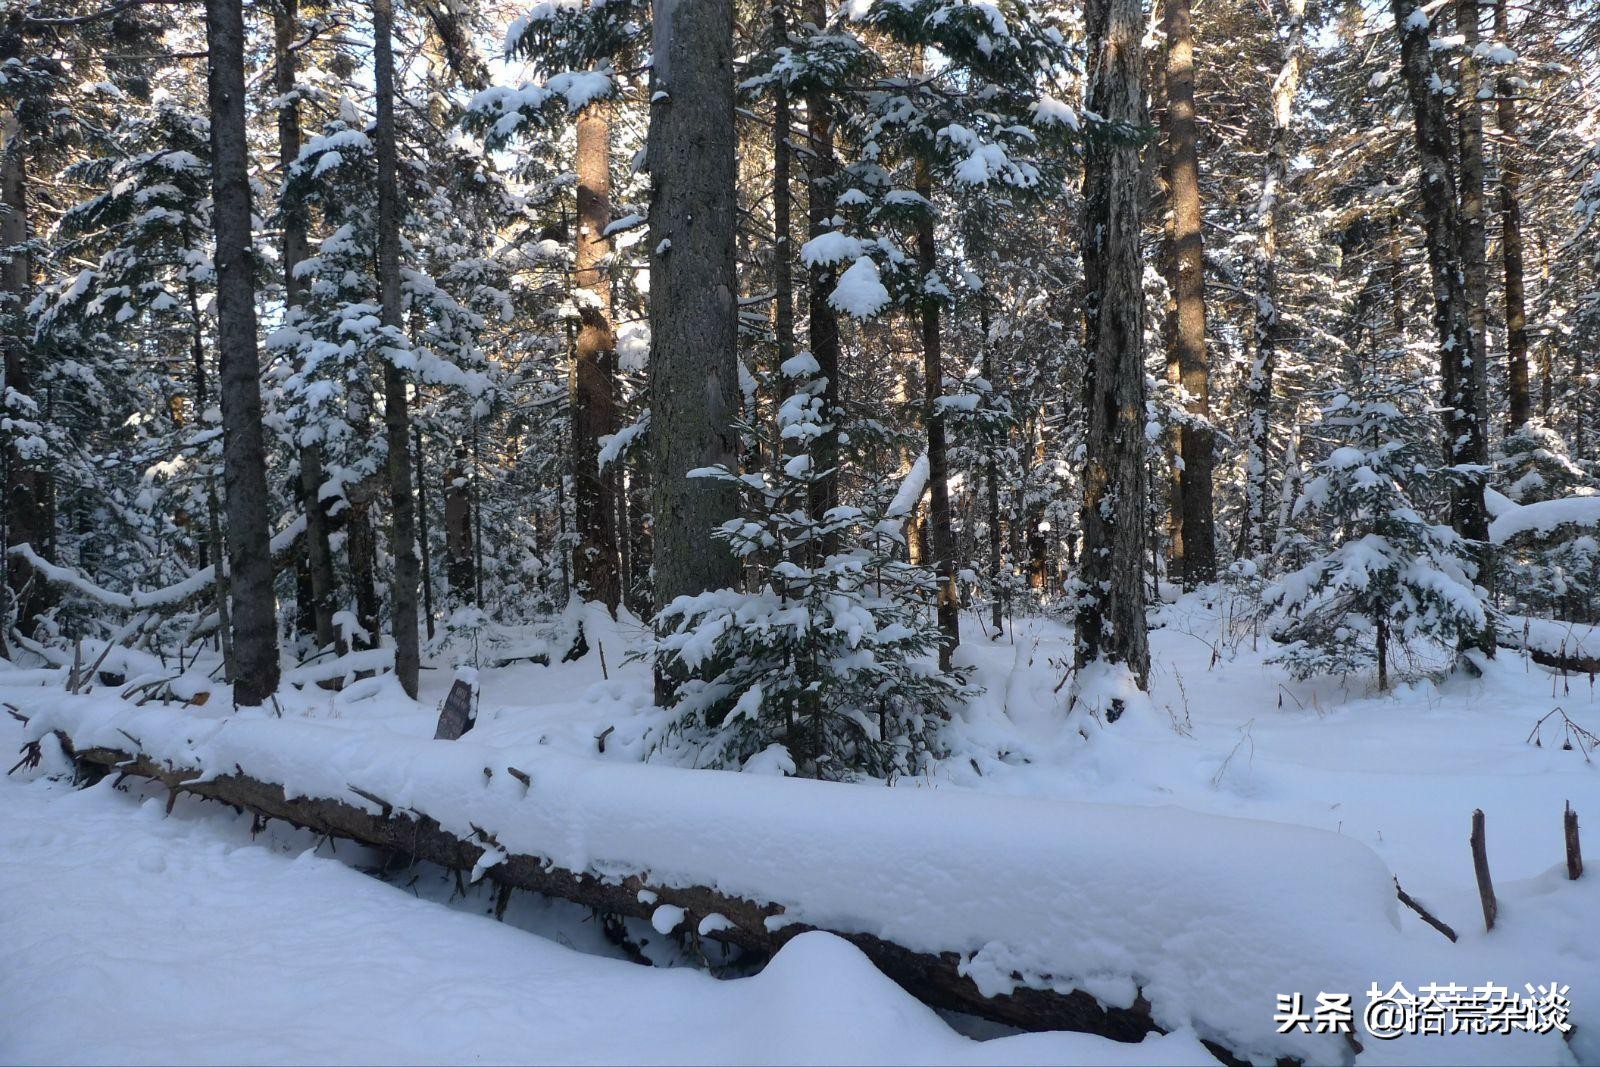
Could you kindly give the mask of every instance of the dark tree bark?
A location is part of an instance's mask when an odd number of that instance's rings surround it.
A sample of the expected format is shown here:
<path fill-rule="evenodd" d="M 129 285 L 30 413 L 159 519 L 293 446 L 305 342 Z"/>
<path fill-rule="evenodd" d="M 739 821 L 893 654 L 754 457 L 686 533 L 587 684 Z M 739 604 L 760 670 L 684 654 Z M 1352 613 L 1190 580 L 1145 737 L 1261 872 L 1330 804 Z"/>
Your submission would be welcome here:
<path fill-rule="evenodd" d="M 774 108 L 773 137 L 773 258 L 775 359 L 779 369 L 795 353 L 792 252 L 790 245 L 792 206 L 790 183 L 792 154 L 789 140 L 791 109 L 788 88 L 779 80 L 773 86 Z M 788 47 L 788 36 L 785 0 L 774 0 L 770 10 L 772 43 L 775 48 Z"/>
<path fill-rule="evenodd" d="M 611 288 L 608 265 L 612 244 L 604 232 L 610 221 L 610 103 L 603 101 L 590 104 L 578 113 L 576 134 L 577 206 L 575 282 L 579 289 L 580 322 L 569 383 L 576 541 L 573 552 L 573 574 L 578 597 L 602 603 L 615 616 L 621 591 L 615 516 L 613 476 L 599 470 L 599 437 L 616 432 L 617 420 L 614 388 L 615 338 L 611 322 Z"/>
<path fill-rule="evenodd" d="M 944 394 L 940 302 L 930 284 L 937 272 L 937 252 L 931 203 L 932 191 L 926 168 L 919 164 L 917 190 L 929 206 L 919 219 L 917 231 L 918 264 L 925 291 L 919 307 L 923 364 L 923 402 L 929 464 L 929 538 L 933 567 L 938 577 L 937 620 L 941 635 L 938 660 L 941 671 L 950 671 L 954 650 L 959 643 L 959 602 L 956 581 L 955 550 L 949 491 L 949 473 L 945 413 L 939 402 Z"/>
<path fill-rule="evenodd" d="M 740 567 L 725 546 L 710 539 L 711 530 L 738 514 L 736 494 L 720 481 L 688 477 L 690 470 L 716 465 L 737 468 L 739 399 L 736 364 L 737 284 L 735 270 L 735 119 L 732 60 L 733 13 L 731 0 L 660 0 L 654 15 L 654 80 L 649 133 L 651 281 L 650 441 L 656 606 L 663 607 L 679 596 L 737 585 Z"/>
<path fill-rule="evenodd" d="M 1475 387 L 1474 346 L 1459 238 L 1463 230 L 1457 208 L 1455 177 L 1451 167 L 1451 142 L 1446 101 L 1432 58 L 1428 19 L 1414 0 L 1390 0 L 1400 44 L 1402 73 L 1413 109 L 1426 247 L 1433 284 L 1433 319 L 1440 346 L 1447 462 L 1459 469 L 1450 494 L 1452 527 L 1481 546 L 1479 582 L 1487 577 L 1488 526 L 1484 495 L 1487 454 L 1485 410 L 1479 390 Z M 1494 639 L 1491 625 L 1474 643 L 1486 654 L 1493 655 Z"/>
<path fill-rule="evenodd" d="M 280 667 L 268 518 L 268 499 L 252 257 L 251 198 L 245 112 L 243 13 L 240 0 L 207 0 L 208 81 L 212 153 L 220 392 L 224 437 L 224 479 L 237 677 L 233 690 L 236 705 L 260 705 L 278 689 Z"/>
<path fill-rule="evenodd" d="M 413 420 L 413 450 L 416 493 L 416 511 L 418 522 L 418 537 L 422 602 L 422 613 L 427 639 L 432 642 L 435 634 L 434 603 L 430 540 L 422 428 Z"/>
<path fill-rule="evenodd" d="M 299 456 L 300 495 L 306 519 L 305 549 L 311 588 L 311 610 L 318 647 L 326 648 L 336 640 L 333 619 L 337 590 L 326 509 L 320 498 L 320 488 L 327 478 L 319 444 L 301 446 Z M 298 14 L 298 0 L 279 0 L 275 15 L 275 88 L 282 102 L 278 110 L 278 130 L 280 162 L 284 177 L 300 152 L 302 139 L 298 102 L 292 96 L 296 78 L 296 62 L 293 46 Z M 291 314 L 304 303 L 304 286 L 295 269 L 308 256 L 307 219 L 299 205 L 288 204 L 282 218 L 282 250 L 285 303 Z"/>
<path fill-rule="evenodd" d="M 475 592 L 471 504 L 468 479 L 463 468 L 470 461 L 462 444 L 457 443 L 454 465 L 444 471 L 444 527 L 446 551 L 446 577 L 450 590 L 458 601 L 474 600 Z"/>
<path fill-rule="evenodd" d="M 1190 0 L 1163 0 L 1163 26 L 1166 37 L 1165 73 L 1167 104 L 1164 115 L 1169 207 L 1172 220 L 1173 247 L 1171 283 L 1175 310 L 1169 322 L 1168 349 L 1176 355 L 1187 411 L 1193 419 L 1179 435 L 1182 464 L 1180 483 L 1184 583 L 1189 589 L 1214 580 L 1216 567 L 1212 486 L 1214 474 L 1214 433 L 1210 427 L 1209 358 L 1207 349 L 1202 220 L 1197 143 L 1193 33 Z"/>
<path fill-rule="evenodd" d="M 1080 669 L 1097 661 L 1124 665 L 1142 688 L 1147 685 L 1149 655 L 1142 566 L 1145 530 L 1145 399 L 1140 199 L 1141 173 L 1137 129 L 1144 122 L 1141 41 L 1143 31 L 1140 0 L 1090 0 L 1086 8 L 1089 87 L 1085 108 L 1107 121 L 1089 140 L 1085 153 L 1083 247 L 1085 279 L 1087 448 L 1082 515 L 1084 543 L 1079 568 L 1075 663 Z"/>
<path fill-rule="evenodd" d="M 999 469 L 995 454 L 1001 441 L 991 441 L 985 465 L 989 566 L 991 590 L 991 624 L 994 630 L 993 639 L 1001 637 L 1004 606 L 1001 585 L 1003 579 L 1001 537 L 1001 515 L 999 501 Z M 979 322 L 981 353 L 981 374 L 992 387 L 995 383 L 990 330 L 989 298 L 986 290 L 978 293 Z"/>
<path fill-rule="evenodd" d="M 33 391 L 30 353 L 19 321 L 28 302 L 32 279 L 31 258 L 24 247 L 29 238 L 26 144 L 17 115 L 6 113 L 0 138 L 0 249 L 7 249 L 0 272 L 0 313 L 18 324 L 0 340 L 4 348 L 4 389 L 30 399 Z M 5 548 L 26 543 L 46 559 L 50 556 L 49 472 L 16 447 L 15 437 L 8 434 L 5 449 Z M 16 624 L 19 632 L 30 633 L 39 614 L 50 605 L 51 588 L 24 558 L 6 555 L 7 582 L 16 609 Z"/>
<path fill-rule="evenodd" d="M 828 428 L 813 442 L 813 458 L 817 469 L 823 473 L 814 484 L 810 504 L 812 516 L 819 517 L 838 504 L 839 429 L 842 413 L 839 408 L 840 334 L 836 311 L 827 301 L 836 283 L 836 271 L 821 264 L 808 269 L 808 343 L 825 384 L 823 399 Z M 836 173 L 832 103 L 826 90 L 817 88 L 806 96 L 807 138 L 809 142 L 807 203 L 809 237 L 814 238 L 830 229 L 827 222 L 833 212 L 832 176 Z M 805 0 L 804 17 L 809 24 L 820 30 L 827 25 L 827 0 Z"/>
<path fill-rule="evenodd" d="M 1272 482 L 1271 471 L 1272 408 L 1281 324 L 1278 302 L 1278 217 L 1290 156 L 1293 106 L 1300 79 L 1300 62 L 1303 49 L 1305 0 L 1287 0 L 1277 22 L 1284 55 L 1270 92 L 1272 124 L 1256 217 L 1258 240 L 1255 253 L 1256 279 L 1254 329 L 1255 355 L 1247 385 L 1248 435 L 1246 460 L 1245 551 L 1252 558 L 1264 556 L 1272 540 L 1267 521 Z"/>
<path fill-rule="evenodd" d="M 217 616 L 217 644 L 222 657 L 224 680 L 231 684 L 236 680 L 237 671 L 230 615 L 230 582 L 225 561 L 226 551 L 220 518 L 220 507 L 213 474 L 208 469 L 205 476 L 205 489 L 207 516 L 207 535 L 201 549 L 201 566 L 209 560 L 215 562 L 215 579 L 211 587 L 214 609 Z M 200 419 L 211 401 L 203 338 L 203 321 L 196 284 L 191 276 L 185 285 L 190 318 L 191 389 L 193 394 L 193 410 L 196 420 Z"/>
<path fill-rule="evenodd" d="M 1509 73 L 1502 73 L 1496 80 L 1497 114 L 1501 148 L 1499 185 L 1507 344 L 1509 409 L 1509 430 L 1521 429 L 1531 416 L 1523 234 L 1520 198 L 1521 172 L 1520 148 L 1513 81 Z M 1503 42 L 1509 35 L 1507 0 L 1495 0 L 1494 11 L 1495 38 Z"/>
<path fill-rule="evenodd" d="M 417 599 L 419 579 L 410 447 L 410 416 L 404 372 L 392 359 L 384 359 L 385 404 L 384 409 L 391 522 L 391 552 L 395 566 L 390 585 L 391 625 L 395 642 L 395 675 L 408 696 L 416 698 L 420 660 Z M 373 0 L 374 72 L 376 107 L 375 151 L 377 167 L 378 217 L 377 267 L 382 325 L 391 332 L 391 343 L 398 345 L 404 333 L 400 269 L 401 192 L 398 179 L 394 105 L 395 90 L 392 46 L 393 0 Z"/>
<path fill-rule="evenodd" d="M 1477 409 L 1487 415 L 1487 301 L 1488 287 L 1484 190 L 1484 139 L 1479 58 L 1474 54 L 1481 39 L 1479 0 L 1456 0 L 1456 20 L 1464 42 L 1458 68 L 1459 86 L 1455 101 L 1458 112 L 1460 250 L 1467 301 L 1467 317 L 1473 343 L 1468 386 L 1477 397 Z"/>

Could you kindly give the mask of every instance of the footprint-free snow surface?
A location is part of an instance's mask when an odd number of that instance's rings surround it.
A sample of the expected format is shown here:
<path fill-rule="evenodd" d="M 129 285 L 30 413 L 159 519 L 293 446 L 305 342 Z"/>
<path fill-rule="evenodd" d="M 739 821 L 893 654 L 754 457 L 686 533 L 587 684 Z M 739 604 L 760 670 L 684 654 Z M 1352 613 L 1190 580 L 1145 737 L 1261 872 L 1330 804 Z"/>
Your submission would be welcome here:
<path fill-rule="evenodd" d="M 1357 1063 L 1600 1063 L 1600 870 L 1569 883 L 1562 867 L 1560 812 L 1569 799 L 1588 825 L 1600 825 L 1600 777 L 1556 709 L 1594 731 L 1600 706 L 1586 679 L 1563 679 L 1506 652 L 1479 678 L 1416 683 L 1380 696 L 1359 679 L 1294 683 L 1263 661 L 1255 639 L 1216 605 L 1168 605 L 1153 636 L 1152 704 L 1111 727 L 1069 717 L 1058 689 L 1071 631 L 1038 619 L 991 643 L 970 616 L 962 653 L 985 692 L 950 725 L 951 757 L 932 775 L 883 786 L 832 786 L 640 765 L 644 733 L 656 721 L 647 671 L 621 661 L 629 625 L 585 620 L 611 661 L 483 669 L 480 723 L 461 743 L 429 741 L 450 670 L 429 671 L 420 705 L 383 682 L 287 695 L 284 719 L 225 716 L 225 688 L 185 722 L 174 707 L 132 711 L 109 690 L 71 699 L 39 672 L 0 672 L 0 696 L 50 724 L 115 743 L 122 727 L 177 765 L 246 770 L 311 795 L 334 795 L 348 783 L 449 820 L 487 820 L 504 846 L 592 869 L 632 862 L 660 877 L 779 901 L 810 923 L 964 953 L 979 984 L 1062 974 L 1114 1005 L 1143 992 L 1170 1036 L 1125 1046 L 1082 1035 L 1011 1035 L 940 1017 L 904 995 L 844 941 L 819 933 L 795 939 L 758 976 L 719 980 L 692 966 L 645 968 L 618 959 L 577 909 L 517 923 L 487 919 L 481 892 L 469 903 L 352 870 L 359 858 L 282 830 L 251 839 L 249 817 L 186 799 L 166 818 L 163 797 L 47 780 L 60 754 L 0 785 L 0 1059 L 303 1061 L 1207 1062 L 1193 1029 L 1248 1053 L 1300 1052 L 1314 1062 L 1349 1060 L 1349 1046 L 1326 1036 L 1276 1035 L 1274 994 L 1353 993 L 1358 1023 L 1370 983 L 1566 984 L 1573 1005 L 1570 1041 L 1552 1033 L 1365 1040 Z M 1465 836 L 1473 808 L 1485 809 L 1501 918 L 1491 934 L 1482 925 Z M 1454 945 L 1394 903 L 1392 877 L 1461 933 Z M 527 798 L 507 775 L 481 776 L 490 763 L 533 772 Z M 0 749 L 30 735 L 6 719 Z"/>

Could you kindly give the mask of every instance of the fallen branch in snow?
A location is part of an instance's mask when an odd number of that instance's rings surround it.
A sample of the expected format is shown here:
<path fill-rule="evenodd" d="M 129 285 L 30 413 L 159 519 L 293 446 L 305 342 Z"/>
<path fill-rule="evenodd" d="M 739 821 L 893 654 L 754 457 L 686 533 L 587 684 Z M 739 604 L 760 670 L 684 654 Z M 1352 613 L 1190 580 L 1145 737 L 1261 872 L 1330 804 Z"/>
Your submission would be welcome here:
<path fill-rule="evenodd" d="M 1427 924 L 1440 932 L 1453 943 L 1459 940 L 1456 932 L 1448 925 L 1436 917 L 1417 901 L 1404 891 L 1396 878 L 1395 887 L 1399 901 L 1418 914 Z"/>
<path fill-rule="evenodd" d="M 782 906 L 735 897 L 708 886 L 673 887 L 648 881 L 648 871 L 605 880 L 556 866 L 537 856 L 507 854 L 480 833 L 478 841 L 452 834 L 427 815 L 396 809 L 391 803 L 351 785 L 351 793 L 379 807 L 377 814 L 332 797 L 287 797 L 281 785 L 256 779 L 241 772 L 205 777 L 200 769 L 162 765 L 146 753 L 101 747 L 76 748 L 64 731 L 56 731 L 64 751 L 81 770 L 96 778 L 111 772 L 150 779 L 166 786 L 172 799 L 182 792 L 232 805 L 331 837 L 350 839 L 457 870 L 480 870 L 498 886 L 522 889 L 569 900 L 606 912 L 651 919 L 662 906 L 682 908 L 689 929 L 756 953 L 771 954 L 796 935 L 815 927 L 784 921 Z M 868 934 L 836 932 L 862 950 L 886 974 L 923 1001 L 1032 1031 L 1062 1029 L 1094 1033 L 1126 1042 L 1159 1031 L 1141 994 L 1129 1008 L 1106 1007 L 1085 990 L 1018 987 L 1011 993 L 985 997 L 961 971 L 962 958 L 955 952 L 921 953 Z M 1243 1062 L 1221 1047 L 1206 1043 L 1225 1063 Z M 727 924 L 704 920 L 720 915 Z"/>

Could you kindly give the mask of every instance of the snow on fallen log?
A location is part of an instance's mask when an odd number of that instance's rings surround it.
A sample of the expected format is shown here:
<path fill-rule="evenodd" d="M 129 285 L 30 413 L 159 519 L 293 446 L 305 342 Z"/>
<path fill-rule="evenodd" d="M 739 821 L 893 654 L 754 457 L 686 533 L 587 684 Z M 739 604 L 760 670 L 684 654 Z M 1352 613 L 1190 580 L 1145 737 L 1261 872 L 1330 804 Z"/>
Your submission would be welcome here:
<path fill-rule="evenodd" d="M 1534 662 L 1554 669 L 1585 673 L 1600 673 L 1600 626 L 1528 617 L 1507 616 L 1497 638 L 1502 647 L 1525 650 Z"/>
<path fill-rule="evenodd" d="M 392 670 L 394 665 L 394 651 L 392 647 L 375 649 L 355 650 L 328 660 L 310 663 L 283 672 L 282 679 L 283 684 L 300 686 L 347 678 L 362 672 L 378 673 Z"/>
<path fill-rule="evenodd" d="M 122 593 L 99 586 L 77 571 L 45 560 L 27 543 L 9 548 L 10 554 L 26 561 L 28 565 L 48 582 L 70 589 L 105 606 L 124 611 L 144 610 L 167 611 L 178 609 L 189 600 L 209 589 L 215 580 L 215 564 L 202 568 L 180 581 L 158 589 Z M 275 556 L 285 553 L 305 529 L 305 518 L 301 514 L 270 540 L 270 551 Z"/>
<path fill-rule="evenodd" d="M 1136 808 L 988 795 L 953 789 L 886 788 L 582 760 L 534 746 L 505 747 L 365 734 L 313 721 L 242 714 L 220 718 L 42 692 L 27 731 L 34 739 L 54 730 L 81 763 L 138 775 L 332 834 L 387 847 L 512 885 L 650 919 L 662 907 L 678 908 L 706 936 L 769 952 L 804 929 L 826 929 L 855 942 L 888 974 L 922 999 L 1030 1029 L 1078 1029 L 1133 1041 L 1149 1031 L 1193 1027 L 1200 1037 L 1237 1056 L 1331 1062 L 1349 1053 L 1342 1035 L 1277 1033 L 1272 1017 L 1277 993 L 1362 992 L 1405 958 L 1390 871 L 1368 847 L 1337 834 L 1271 823 L 1203 815 L 1175 808 Z"/>
<path fill-rule="evenodd" d="M 1490 543 L 1504 545 L 1521 536 L 1545 538 L 1558 533 L 1566 535 L 1587 531 L 1600 531 L 1600 496 L 1573 496 L 1519 505 L 1495 493 L 1491 510 L 1494 516 L 1489 526 Z"/>

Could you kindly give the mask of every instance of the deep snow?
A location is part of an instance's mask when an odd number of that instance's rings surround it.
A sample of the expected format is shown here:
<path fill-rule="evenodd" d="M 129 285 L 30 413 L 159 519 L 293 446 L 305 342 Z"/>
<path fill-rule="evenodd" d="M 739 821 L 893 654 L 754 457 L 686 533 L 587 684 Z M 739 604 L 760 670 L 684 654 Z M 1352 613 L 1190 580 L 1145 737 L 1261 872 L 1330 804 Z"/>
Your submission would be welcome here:
<path fill-rule="evenodd" d="M 216 1006 L 217 1023 L 158 1034 L 168 1058 L 465 1059 L 468 1050 L 505 1058 L 850 1060 L 995 1058 L 1103 1061 L 1114 1052 L 1166 1060 L 1200 1051 L 1192 1037 L 1174 1037 L 1158 1051 L 1048 1035 L 972 1045 L 891 987 L 838 940 L 804 956 L 808 985 L 780 996 L 825 1006 L 794 1032 L 839 1034 L 839 1045 L 763 1040 L 794 1005 L 730 1008 L 761 1023 L 714 1022 L 730 989 L 757 988 L 783 969 L 729 982 L 579 955 L 507 926 L 419 903 L 330 859 L 294 861 L 269 849 L 240 849 L 241 828 L 214 810 L 133 813 L 133 797 L 12 781 L 3 786 L 0 957 L 10 960 L 0 1002 L 13 1003 L 18 972 L 37 988 L 15 1036 L 0 1026 L 0 1059 L 93 1058 L 37 1001 L 50 997 L 123 1033 L 144 1015 L 183 1017 L 182 982 L 207 990 L 241 979 L 308 1029 L 303 1042 L 270 1019 L 254 1031 Z M 1070 631 L 1049 620 L 1018 620 L 1018 632 L 991 643 L 967 613 L 962 655 L 987 690 L 950 729 L 955 753 L 931 777 L 897 783 L 897 792 L 990 793 L 1239 817 L 1327 832 L 1334 861 L 1345 844 L 1392 874 L 1463 936 L 1452 946 L 1406 911 L 1339 955 L 1380 982 L 1568 983 L 1577 1029 L 1569 1045 L 1552 1036 L 1369 1041 L 1358 1062 L 1600 1062 L 1600 907 L 1595 873 L 1569 884 L 1562 873 L 1561 806 L 1569 799 L 1589 826 L 1600 814 L 1596 769 L 1546 724 L 1538 746 L 1527 741 L 1536 720 L 1556 707 L 1600 733 L 1600 704 L 1586 677 L 1564 679 L 1505 652 L 1479 680 L 1457 675 L 1378 696 L 1366 678 L 1295 683 L 1261 661 L 1269 642 L 1228 621 L 1234 604 L 1226 597 L 1212 607 L 1189 599 L 1165 609 L 1154 635 L 1153 710 L 1105 729 L 1065 718 L 1061 666 L 1070 656 Z M 631 767 L 652 717 L 647 672 L 622 660 L 632 624 L 588 617 L 589 643 L 605 645 L 608 679 L 597 655 L 547 668 L 521 662 L 481 671 L 482 708 L 472 745 L 539 750 L 583 779 L 581 760 Z M 384 683 L 357 685 L 337 696 L 310 687 L 286 706 L 287 715 L 348 744 L 383 736 L 429 738 L 456 656 L 445 650 L 413 705 Z M 1249 935 L 1265 929 L 1315 945 L 1350 928 L 1310 892 L 1291 891 L 1316 858 L 1285 856 L 1269 826 L 1245 874 L 1269 880 L 1247 904 L 1264 914 L 1254 930 L 1246 906 L 1221 924 Z M 628 1011 L 543 1000 L 516 1024 L 500 1022 L 473 957 L 550 974 L 582 973 Z M 349 950 L 249 951 L 254 914 L 287 916 L 283 925 L 319 932 L 393 922 L 390 943 L 358 934 Z M 1483 933 L 1466 839 L 1472 808 L 1484 809 L 1502 919 L 1493 934 Z M 477 1037 L 415 1010 L 425 990 L 462 987 L 487 1015 Z M 429 1051 L 414 1056 L 356 1045 L 310 1021 L 332 999 L 331 1019 L 378 1013 L 382 1041 Z M 1245 960 L 1314 1000 L 1321 959 L 1301 959 L 1285 954 Z M 1169 946 L 1187 975 L 1236 975 L 1240 962 L 1202 940 Z M 1009 884 L 953 880 L 942 891 L 1004 907 L 1038 890 L 1014 871 Z M 61 691 L 37 673 L 0 680 L 0 700 L 53 705 Z M 191 960 L 181 976 L 141 979 L 138 945 L 151 941 Z M 222 871 L 236 852 L 279 873 L 235 880 L 277 884 L 273 902 L 259 901 Z M 1132 908 L 1183 890 L 1192 859 L 1174 859 L 1167 885 L 1125 887 Z M 845 1004 L 900 1004 L 850 1029 L 826 1027 L 838 989 Z M 351 991 L 387 983 L 389 974 L 441 975 L 393 989 L 393 1003 L 370 1008 Z M 701 1021 L 665 1041 L 650 1022 L 664 1013 Z M 1236 1006 L 1270 1032 L 1272 1002 Z M 11 916 L 62 915 L 24 934 Z M 234 888 L 217 900 L 192 888 L 199 881 Z M 454 925 L 469 918 L 482 928 L 469 943 Z M 365 960 L 372 977 L 364 983 L 343 960 Z M 159 853 L 166 869 L 146 872 L 140 859 Z M 162 916 L 168 894 L 191 905 Z M 885 1022 L 915 1008 L 917 1025 Z M 1352 876 L 1349 861 L 1333 864 L 1341 881 Z"/>

